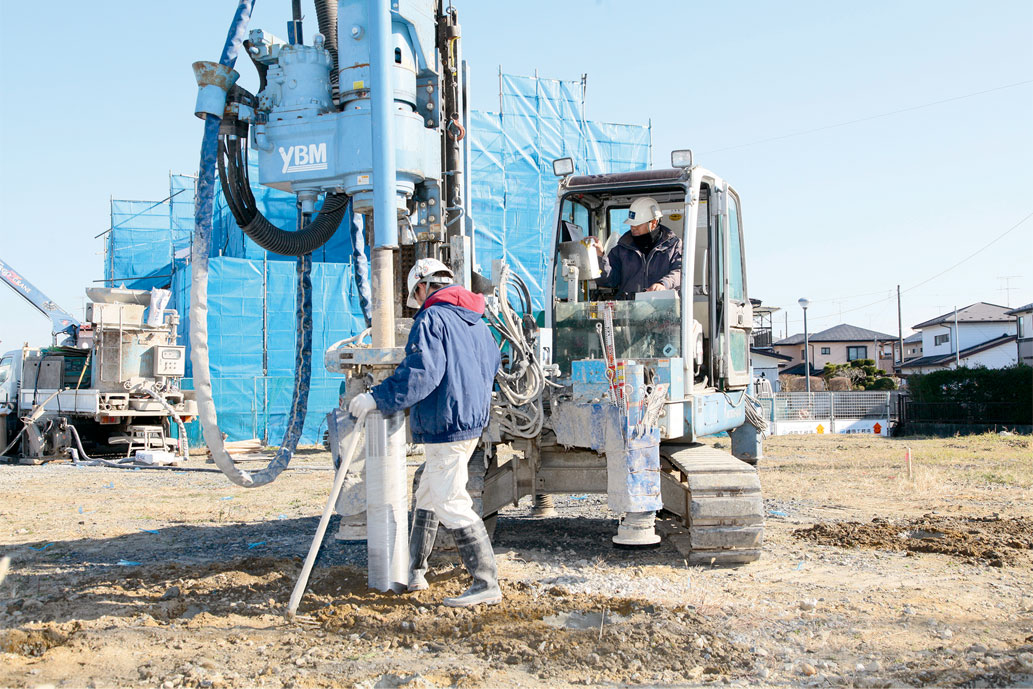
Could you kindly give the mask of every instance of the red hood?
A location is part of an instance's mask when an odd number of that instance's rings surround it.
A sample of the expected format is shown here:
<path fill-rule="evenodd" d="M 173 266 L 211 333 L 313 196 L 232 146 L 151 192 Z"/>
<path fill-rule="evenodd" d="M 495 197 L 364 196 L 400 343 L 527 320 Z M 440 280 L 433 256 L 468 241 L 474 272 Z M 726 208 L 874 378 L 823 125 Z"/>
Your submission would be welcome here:
<path fill-rule="evenodd" d="M 472 292 L 459 285 L 453 285 L 434 292 L 428 297 L 423 306 L 425 309 L 437 304 L 452 304 L 472 311 L 479 316 L 483 315 L 485 308 L 485 301 L 483 296 Z"/>

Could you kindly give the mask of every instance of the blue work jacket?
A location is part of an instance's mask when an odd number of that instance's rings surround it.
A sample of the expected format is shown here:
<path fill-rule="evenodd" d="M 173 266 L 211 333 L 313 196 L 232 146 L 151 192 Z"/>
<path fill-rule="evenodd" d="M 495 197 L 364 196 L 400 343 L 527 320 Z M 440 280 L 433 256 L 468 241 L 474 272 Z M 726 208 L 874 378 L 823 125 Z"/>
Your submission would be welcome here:
<path fill-rule="evenodd" d="M 484 298 L 459 286 L 448 286 L 430 295 L 415 317 L 406 347 L 406 357 L 391 376 L 370 390 L 378 409 L 387 415 L 411 407 L 410 420 L 413 443 L 444 443 L 479 437 L 489 418 L 491 396 L 495 375 L 500 365 L 500 351 L 486 324 L 481 320 L 484 310 Z"/>
<path fill-rule="evenodd" d="M 597 282 L 598 286 L 617 287 L 618 299 L 634 299 L 635 293 L 643 292 L 655 283 L 660 283 L 665 289 L 679 290 L 681 286 L 682 268 L 682 241 L 667 226 L 659 225 L 661 233 L 657 242 L 646 256 L 636 247 L 630 231 L 624 234 L 600 263 L 601 275 Z"/>

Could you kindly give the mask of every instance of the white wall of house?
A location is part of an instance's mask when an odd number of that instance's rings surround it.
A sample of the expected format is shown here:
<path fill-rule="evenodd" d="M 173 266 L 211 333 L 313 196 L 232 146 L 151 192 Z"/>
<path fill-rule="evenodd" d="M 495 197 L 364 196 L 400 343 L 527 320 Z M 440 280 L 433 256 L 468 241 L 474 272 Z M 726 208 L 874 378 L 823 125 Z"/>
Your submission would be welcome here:
<path fill-rule="evenodd" d="M 984 368 L 993 369 L 1004 368 L 1015 365 L 1017 361 L 1017 352 L 1014 342 L 1006 342 L 991 349 L 961 358 L 961 367 L 974 368 Z M 922 367 L 918 370 L 905 370 L 906 373 L 927 373 L 939 370 L 956 368 L 955 361 L 951 359 L 943 364 L 935 366 L 928 366 Z"/>
<path fill-rule="evenodd" d="M 1005 334 L 1012 335 L 1016 334 L 1016 321 L 1002 322 L 972 323 L 959 322 L 960 349 L 963 350 L 1000 337 Z M 954 323 L 947 323 L 930 326 L 922 329 L 922 356 L 946 355 L 955 351 L 954 337 Z M 936 345 L 937 336 L 947 336 L 946 341 Z"/>
<path fill-rule="evenodd" d="M 1017 352 L 1019 360 L 1026 365 L 1033 365 L 1033 311 L 1026 311 L 1017 314 L 1017 333 L 1018 337 L 1017 342 Z"/>

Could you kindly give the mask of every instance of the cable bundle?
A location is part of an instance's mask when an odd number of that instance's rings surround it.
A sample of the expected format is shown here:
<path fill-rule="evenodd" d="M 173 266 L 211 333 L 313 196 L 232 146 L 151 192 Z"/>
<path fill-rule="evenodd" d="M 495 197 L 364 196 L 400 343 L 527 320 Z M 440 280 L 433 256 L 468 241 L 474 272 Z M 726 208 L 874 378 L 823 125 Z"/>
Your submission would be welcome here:
<path fill-rule="evenodd" d="M 528 288 L 522 279 L 511 270 L 508 265 L 503 265 L 498 284 L 491 299 L 487 300 L 486 316 L 490 325 L 498 331 L 502 339 L 501 347 L 505 350 L 508 345 L 508 356 L 496 376 L 499 392 L 493 403 L 492 412 L 504 432 L 517 437 L 532 438 L 539 436 L 544 417 L 541 395 L 546 383 L 534 344 L 537 328 L 532 315 L 532 304 Z M 522 316 L 514 308 L 509 295 L 515 291 Z"/>

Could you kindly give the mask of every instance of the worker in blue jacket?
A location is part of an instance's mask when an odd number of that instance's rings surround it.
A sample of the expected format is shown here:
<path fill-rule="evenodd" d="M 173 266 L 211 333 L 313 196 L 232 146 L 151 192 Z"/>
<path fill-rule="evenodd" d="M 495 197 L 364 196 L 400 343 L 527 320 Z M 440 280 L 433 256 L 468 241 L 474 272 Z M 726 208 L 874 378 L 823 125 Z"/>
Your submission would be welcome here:
<path fill-rule="evenodd" d="M 394 373 L 380 384 L 352 399 L 348 411 L 356 417 L 375 408 L 388 415 L 411 407 L 410 426 L 414 443 L 424 443 L 425 465 L 417 492 L 410 539 L 409 591 L 428 589 L 425 577 L 439 522 L 452 534 L 464 564 L 474 581 L 463 595 L 443 600 L 446 605 L 459 608 L 502 601 L 493 549 L 481 517 L 475 511 L 467 488 L 469 460 L 488 421 L 494 377 L 500 365 L 500 350 L 482 318 L 485 298 L 453 283 L 453 272 L 439 260 L 426 258 L 418 261 L 408 275 L 408 306 L 418 308 L 406 347 L 406 356 Z"/>

